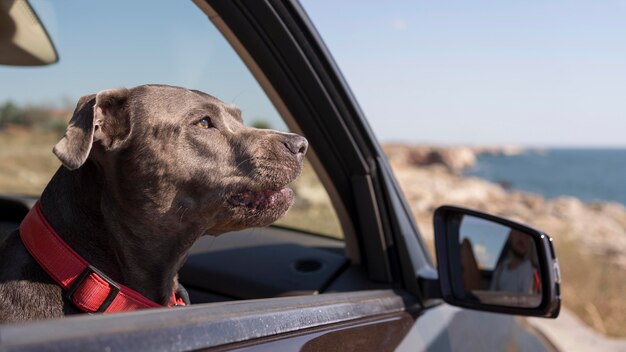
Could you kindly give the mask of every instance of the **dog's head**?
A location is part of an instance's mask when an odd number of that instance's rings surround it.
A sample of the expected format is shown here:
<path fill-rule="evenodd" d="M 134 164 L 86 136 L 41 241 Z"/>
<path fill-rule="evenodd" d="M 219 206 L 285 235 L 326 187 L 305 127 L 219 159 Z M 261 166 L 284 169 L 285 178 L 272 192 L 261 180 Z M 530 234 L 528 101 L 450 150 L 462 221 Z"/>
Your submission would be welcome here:
<path fill-rule="evenodd" d="M 158 85 L 146 85 L 130 89 L 114 89 L 87 96 L 80 99 L 65 135 L 55 147 L 54 152 L 69 170 L 79 169 L 88 161 L 95 163 L 102 183 L 102 203 L 113 209 L 108 211 L 119 215 L 121 211 L 140 227 L 157 228 L 171 232 L 192 231 L 197 235 L 216 234 L 248 227 L 267 226 L 285 213 L 293 202 L 293 191 L 286 186 L 300 174 L 307 145 L 307 140 L 296 134 L 245 127 L 238 109 L 202 92 L 182 88 Z"/>

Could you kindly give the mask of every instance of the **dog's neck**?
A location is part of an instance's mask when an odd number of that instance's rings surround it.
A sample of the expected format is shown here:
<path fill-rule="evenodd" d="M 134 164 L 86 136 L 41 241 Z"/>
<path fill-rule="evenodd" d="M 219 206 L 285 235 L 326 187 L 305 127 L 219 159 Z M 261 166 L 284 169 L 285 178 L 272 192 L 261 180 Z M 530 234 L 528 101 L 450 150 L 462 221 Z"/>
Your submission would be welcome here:
<path fill-rule="evenodd" d="M 104 188 L 105 183 L 95 164 L 89 161 L 76 171 L 70 171 L 61 166 L 44 191 L 41 198 L 42 211 L 51 225 L 62 239 L 88 262 L 115 280 L 135 290 L 157 303 L 166 305 L 177 285 L 176 275 L 186 258 L 186 253 L 193 242 L 183 243 L 175 234 L 141 233 L 135 220 L 124 215 L 124 210 L 119 208 L 112 198 L 110 190 Z"/>

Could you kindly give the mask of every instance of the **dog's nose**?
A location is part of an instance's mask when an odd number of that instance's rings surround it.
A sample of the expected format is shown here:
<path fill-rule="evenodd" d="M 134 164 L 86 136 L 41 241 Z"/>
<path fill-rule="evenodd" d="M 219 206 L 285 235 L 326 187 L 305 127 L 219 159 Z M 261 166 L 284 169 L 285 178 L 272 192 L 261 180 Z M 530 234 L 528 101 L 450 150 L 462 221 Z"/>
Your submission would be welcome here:
<path fill-rule="evenodd" d="M 297 135 L 293 135 L 284 141 L 284 144 L 290 152 L 296 155 L 304 155 L 308 147 L 308 141 L 304 137 Z"/>

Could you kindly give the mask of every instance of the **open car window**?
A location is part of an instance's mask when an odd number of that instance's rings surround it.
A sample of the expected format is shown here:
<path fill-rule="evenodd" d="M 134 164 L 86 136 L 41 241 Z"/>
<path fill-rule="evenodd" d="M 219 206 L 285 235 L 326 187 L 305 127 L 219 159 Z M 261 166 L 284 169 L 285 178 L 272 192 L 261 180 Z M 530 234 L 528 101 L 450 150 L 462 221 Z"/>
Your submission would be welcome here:
<path fill-rule="evenodd" d="M 146 83 L 162 83 L 201 90 L 239 107 L 246 124 L 262 128 L 269 128 L 286 131 L 287 127 L 263 91 L 235 52 L 198 7 L 191 2 L 180 4 L 163 2 L 151 3 L 149 12 L 140 4 L 118 3 L 125 11 L 111 11 L 117 6 L 113 3 L 105 4 L 93 1 L 65 4 L 33 0 L 33 6 L 48 26 L 52 36 L 59 44 L 62 60 L 53 66 L 34 69 L 0 66 L 0 72 L 7 83 L 0 90 L 0 180 L 0 192 L 16 194 L 39 195 L 60 164 L 50 150 L 62 134 L 76 102 L 80 96 L 115 87 L 130 87 Z M 293 185 L 297 200 L 290 212 L 276 224 L 282 226 L 337 238 L 342 238 L 342 230 L 329 198 L 311 165 L 307 163 L 300 178 Z M 91 20 L 80 14 L 95 11 L 116 16 L 114 30 L 105 15 Z M 122 35 L 128 40 L 117 40 Z"/>
<path fill-rule="evenodd" d="M 61 163 L 52 153 L 52 147 L 61 137 L 77 101 L 81 96 L 116 87 L 131 87 L 146 83 L 166 84 L 200 90 L 241 108 L 245 125 L 288 131 L 287 126 L 258 83 L 232 48 L 203 12 L 193 3 L 152 2 L 148 11 L 145 3 L 111 2 L 104 3 L 95 1 L 64 3 L 40 1 L 32 1 L 32 5 L 48 28 L 59 52 L 60 60 L 53 66 L 31 69 L 0 66 L 4 83 L 0 91 L 0 194 L 38 196 Z M 202 238 L 192 250 L 187 263 L 180 273 L 180 279 L 189 290 L 194 303 L 319 293 L 329 285 L 330 280 L 346 268 L 348 261 L 345 254 L 342 227 L 330 198 L 311 163 L 307 161 L 299 178 L 291 185 L 296 195 L 296 201 L 291 210 L 271 228 L 246 230 L 213 238 Z M 6 224 L 5 232 L 15 227 L 20 218 L 0 220 Z M 95 18 L 85 15 L 94 12 L 101 14 Z"/>

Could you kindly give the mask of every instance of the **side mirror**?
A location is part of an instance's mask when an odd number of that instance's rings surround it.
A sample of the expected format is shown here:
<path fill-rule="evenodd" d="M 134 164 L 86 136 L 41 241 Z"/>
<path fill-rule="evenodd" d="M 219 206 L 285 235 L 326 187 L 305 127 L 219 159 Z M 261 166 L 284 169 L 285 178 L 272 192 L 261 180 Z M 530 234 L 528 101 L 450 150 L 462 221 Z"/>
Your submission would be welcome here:
<path fill-rule="evenodd" d="M 439 279 L 442 297 L 449 304 L 472 309 L 511 314 L 548 317 L 555 318 L 560 313 L 560 276 L 558 262 L 555 256 L 551 238 L 544 233 L 521 224 L 491 215 L 463 208 L 448 206 L 442 206 L 434 212 L 434 225 Z"/>

